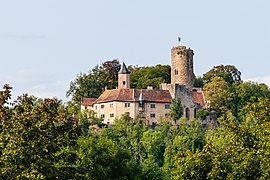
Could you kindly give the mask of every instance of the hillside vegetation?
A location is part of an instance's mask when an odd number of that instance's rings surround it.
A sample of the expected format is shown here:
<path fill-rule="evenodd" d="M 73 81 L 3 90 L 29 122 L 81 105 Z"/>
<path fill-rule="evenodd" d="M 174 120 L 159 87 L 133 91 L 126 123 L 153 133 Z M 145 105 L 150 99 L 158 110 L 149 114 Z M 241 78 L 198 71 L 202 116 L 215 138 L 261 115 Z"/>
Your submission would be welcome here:
<path fill-rule="evenodd" d="M 79 74 L 75 80 L 71 82 L 67 95 L 73 98 L 68 104 L 64 104 L 55 98 L 42 100 L 28 95 L 23 95 L 14 102 L 9 103 L 12 88 L 6 84 L 0 94 L 0 179 L 270 179 L 270 94 L 269 89 L 266 85 L 252 82 L 242 82 L 241 73 L 236 67 L 229 65 L 216 66 L 201 77 L 197 77 L 194 86 L 202 88 L 209 103 L 209 109 L 198 112 L 197 117 L 202 121 L 209 115 L 215 115 L 217 119 L 217 126 L 210 126 L 205 127 L 196 119 L 188 120 L 180 116 L 179 111 L 181 103 L 174 101 L 171 106 L 170 117 L 162 119 L 160 124 L 156 126 L 148 126 L 140 119 L 131 119 L 124 115 L 115 121 L 115 124 L 108 127 L 101 124 L 102 119 L 96 118 L 94 112 L 90 111 L 80 112 L 78 107 L 81 97 L 98 97 L 105 87 L 111 89 L 117 87 L 117 73 L 120 67 L 118 60 L 112 60 L 95 67 L 87 73 Z M 153 67 L 145 67 L 129 66 L 132 88 L 144 88 L 150 85 L 159 88 L 160 83 L 169 83 L 170 77 L 170 65 L 158 65 Z M 172 125 L 171 121 L 177 121 L 179 125 Z"/>

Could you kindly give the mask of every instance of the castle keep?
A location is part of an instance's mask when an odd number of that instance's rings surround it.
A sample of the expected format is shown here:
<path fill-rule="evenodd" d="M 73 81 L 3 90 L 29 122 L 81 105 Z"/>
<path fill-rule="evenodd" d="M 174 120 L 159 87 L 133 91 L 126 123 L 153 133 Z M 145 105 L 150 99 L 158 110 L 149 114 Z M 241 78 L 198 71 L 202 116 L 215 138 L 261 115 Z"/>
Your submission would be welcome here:
<path fill-rule="evenodd" d="M 176 46 L 171 49 L 171 84 L 161 84 L 161 90 L 168 90 L 173 98 L 180 100 L 182 104 L 183 110 L 183 116 L 188 119 L 196 117 L 196 113 L 198 109 L 202 109 L 205 105 L 205 101 L 203 92 L 199 89 L 193 88 L 195 77 L 193 66 L 193 54 L 194 56 L 193 50 L 184 46 Z"/>
<path fill-rule="evenodd" d="M 171 53 L 171 84 L 162 84 L 159 90 L 150 87 L 147 89 L 130 89 L 130 73 L 124 63 L 122 65 L 118 75 L 118 88 L 116 89 L 104 91 L 99 98 L 82 98 L 81 110 L 90 109 L 95 111 L 98 117 L 102 117 L 104 119 L 103 123 L 108 124 L 114 123 L 114 119 L 121 116 L 123 114 L 128 114 L 131 118 L 135 118 L 138 116 L 146 120 L 148 124 L 158 124 L 161 117 L 168 117 L 170 109 L 170 104 L 174 98 L 181 101 L 182 105 L 182 109 L 178 110 L 183 112 L 183 116 L 188 119 L 196 117 L 196 113 L 198 109 L 205 108 L 205 102 L 204 95 L 202 91 L 193 87 L 195 77 L 193 69 L 193 50 L 184 46 L 177 46 L 172 48 Z"/>

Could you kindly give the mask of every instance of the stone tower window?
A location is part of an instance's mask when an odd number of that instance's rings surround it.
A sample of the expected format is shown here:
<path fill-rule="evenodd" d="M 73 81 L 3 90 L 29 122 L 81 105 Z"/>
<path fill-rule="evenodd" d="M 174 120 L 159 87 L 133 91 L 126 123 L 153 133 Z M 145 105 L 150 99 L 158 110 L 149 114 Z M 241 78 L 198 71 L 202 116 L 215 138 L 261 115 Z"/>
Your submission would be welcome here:
<path fill-rule="evenodd" d="M 186 108 L 186 118 L 189 119 L 190 119 L 190 109 L 188 108 Z"/>
<path fill-rule="evenodd" d="M 123 85 L 127 84 L 125 83 L 127 82 L 123 81 Z"/>
<path fill-rule="evenodd" d="M 178 70 L 175 70 L 175 75 L 178 75 Z"/>

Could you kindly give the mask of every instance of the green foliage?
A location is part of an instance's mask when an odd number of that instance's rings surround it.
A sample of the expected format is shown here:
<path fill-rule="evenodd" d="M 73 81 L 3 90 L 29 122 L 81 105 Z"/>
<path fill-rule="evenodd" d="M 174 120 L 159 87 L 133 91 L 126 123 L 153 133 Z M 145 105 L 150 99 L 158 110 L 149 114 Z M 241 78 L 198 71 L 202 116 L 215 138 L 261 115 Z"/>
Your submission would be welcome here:
<path fill-rule="evenodd" d="M 230 87 L 226 81 L 220 77 L 215 77 L 210 80 L 212 81 L 208 83 L 204 86 L 204 90 L 205 96 L 206 98 L 209 103 L 208 106 L 211 108 L 209 109 L 213 109 L 219 112 L 220 113 L 224 113 L 232 107 L 233 98 L 233 94 L 231 91 Z"/>
<path fill-rule="evenodd" d="M 226 82 L 231 85 L 235 82 L 239 83 L 242 82 L 241 77 L 241 73 L 235 66 L 231 65 L 220 65 L 218 66 L 214 66 L 211 70 L 204 74 L 202 79 L 203 79 L 204 84 L 211 82 L 214 77 L 219 77 L 223 79 Z"/>
<path fill-rule="evenodd" d="M 100 67 L 101 72 L 105 75 L 105 81 L 106 85 L 109 89 L 113 89 L 117 87 L 118 77 L 118 73 L 121 67 L 118 60 L 116 59 L 115 59 L 111 61 L 107 61 L 103 63 L 102 64 Z"/>
<path fill-rule="evenodd" d="M 127 116 L 121 117 L 108 127 L 101 124 L 102 119 L 96 117 L 94 111 L 81 111 L 79 114 L 81 97 L 98 97 L 104 87 L 115 88 L 117 84 L 117 74 L 120 63 L 116 60 L 104 62 L 100 67 L 96 67 L 87 74 L 80 74 L 71 84 L 68 95 L 72 96 L 72 100 L 66 105 L 55 99 L 38 99 L 24 95 L 12 104 L 8 102 L 11 96 L 11 87 L 6 84 L 0 94 L 0 179 L 270 179 L 270 99 L 270 93 L 267 85 L 248 82 L 241 82 L 241 73 L 233 66 L 216 66 L 202 77 L 197 78 L 196 86 L 202 87 L 211 109 L 218 114 L 218 125 L 207 129 L 195 119 L 188 120 L 182 117 L 182 107 L 180 101 L 173 100 L 170 109 L 170 117 L 162 119 L 158 125 L 153 128 L 147 125 L 145 119 L 131 119 Z M 149 85 L 153 85 L 158 88 L 162 82 L 169 83 L 170 75 L 170 67 L 158 65 L 154 67 L 129 67 L 131 74 L 131 86 L 137 88 L 144 88 Z M 209 111 L 199 110 L 196 118 L 203 120 L 209 115 Z M 74 119 L 72 114 L 76 114 L 78 125 L 71 123 Z"/>
<path fill-rule="evenodd" d="M 194 87 L 199 88 L 203 88 L 204 82 L 203 78 L 201 77 L 196 77 L 194 83 Z"/>
<path fill-rule="evenodd" d="M 208 115 L 210 114 L 208 110 L 206 110 L 200 109 L 202 110 L 198 110 L 196 114 L 196 118 L 203 120 L 205 120 Z"/>
<path fill-rule="evenodd" d="M 63 178 L 74 179 L 91 179 L 95 180 L 102 179 L 136 179 L 133 171 L 134 169 L 132 164 L 130 161 L 131 156 L 128 152 L 124 150 L 111 140 L 104 137 L 95 137 L 91 136 L 86 138 L 81 138 L 77 141 L 78 145 L 74 148 L 64 148 L 56 155 L 62 157 L 60 162 L 56 164 L 56 168 L 65 172 L 65 174 L 61 174 L 58 178 L 65 179 Z"/>
<path fill-rule="evenodd" d="M 190 152 L 191 151 L 180 152 L 176 157 L 175 169 L 171 172 L 174 179 L 269 179 L 270 175 L 269 165 L 270 145 L 269 146 L 270 130 L 270 103 L 269 99 L 259 99 L 259 102 L 247 104 L 248 114 L 244 122 L 230 121 L 221 125 L 224 126 L 209 132 L 207 140 L 208 144 L 204 147 L 202 151 Z"/>
<path fill-rule="evenodd" d="M 249 82 L 244 82 L 238 85 L 235 89 L 236 89 L 235 91 L 237 95 L 237 97 L 234 102 L 236 111 L 237 111 L 239 117 L 241 117 L 245 116 L 246 112 L 245 106 L 249 103 L 253 103 L 258 102 L 259 98 L 269 98 L 270 96 L 270 92 L 265 84 L 260 84 L 247 81 Z"/>
<path fill-rule="evenodd" d="M 53 164 L 58 160 L 54 154 L 63 146 L 73 146 L 81 132 L 80 128 L 72 124 L 70 120 L 66 115 L 64 111 L 60 108 L 61 102 L 56 99 L 48 99 L 37 101 L 36 102 L 34 97 L 23 96 L 19 97 L 13 109 L 10 110 L 7 106 L 0 106 L 1 117 L 0 142 L 0 147 L 1 151 L 0 155 L 1 179 L 40 179 L 55 178 L 55 175 L 59 173 Z M 6 100 L 10 97 L 8 94 L 4 94 L 1 98 L 6 98 Z M 9 93 L 7 89 L 6 93 Z"/>
<path fill-rule="evenodd" d="M 181 106 L 181 101 L 177 99 L 172 99 L 171 105 L 170 106 L 170 110 L 169 114 L 171 119 L 176 122 L 178 120 L 182 117 L 183 113 L 182 104 Z"/>
<path fill-rule="evenodd" d="M 131 88 L 147 88 L 147 86 L 152 86 L 156 89 L 159 89 L 161 83 L 170 83 L 170 77 L 171 69 L 169 65 L 155 65 L 157 66 L 142 67 L 130 66 L 129 69 L 131 71 L 130 78 L 130 84 Z"/>
<path fill-rule="evenodd" d="M 113 61 L 108 61 L 104 62 L 101 66 L 97 66 L 95 67 L 87 73 L 82 73 L 78 74 L 75 80 L 74 80 L 70 83 L 70 87 L 66 94 L 68 98 L 69 97 L 72 96 L 72 99 L 73 103 L 79 105 L 81 102 L 81 98 L 83 97 L 96 98 L 100 96 L 100 95 L 106 86 L 110 89 L 116 88 L 117 84 L 117 78 L 118 72 L 120 69 L 120 65 L 118 60 L 111 60 Z"/>
<path fill-rule="evenodd" d="M 77 119 L 78 117 L 78 120 L 83 129 L 83 136 L 87 136 L 91 135 L 91 134 L 99 129 L 102 125 L 103 118 L 99 117 L 101 118 L 96 117 L 96 113 L 92 110 L 87 110 L 89 109 L 85 110 L 84 110 L 79 113 Z"/>
<path fill-rule="evenodd" d="M 166 147 L 164 155 L 164 169 L 169 175 L 175 166 L 174 161 L 174 157 L 180 152 L 190 151 L 194 152 L 198 150 L 201 150 L 205 144 L 205 130 L 202 126 L 197 120 L 193 119 L 186 123 L 186 120 L 182 122 L 180 126 L 178 127 L 171 127 L 171 128 L 167 134 L 171 135 L 167 137 L 166 142 Z"/>

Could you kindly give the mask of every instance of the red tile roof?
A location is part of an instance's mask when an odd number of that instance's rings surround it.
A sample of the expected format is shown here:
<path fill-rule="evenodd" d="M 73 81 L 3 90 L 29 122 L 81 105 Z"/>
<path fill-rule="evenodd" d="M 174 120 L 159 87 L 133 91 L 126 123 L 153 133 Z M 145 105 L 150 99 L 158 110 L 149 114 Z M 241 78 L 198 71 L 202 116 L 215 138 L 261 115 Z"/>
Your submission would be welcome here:
<path fill-rule="evenodd" d="M 93 106 L 94 102 L 98 99 L 96 98 L 82 98 L 82 102 L 81 105 L 84 106 Z"/>
<path fill-rule="evenodd" d="M 199 104 L 203 106 L 203 108 L 206 108 L 206 103 L 203 91 L 201 91 L 193 90 L 193 100 L 194 102 Z"/>
<path fill-rule="evenodd" d="M 139 99 L 140 93 L 142 92 L 143 97 L 145 101 L 154 102 L 170 103 L 172 99 L 172 98 L 169 91 L 167 90 L 162 90 L 144 89 L 115 89 L 111 90 L 107 90 L 104 92 L 102 94 L 96 101 L 96 103 L 106 102 L 111 101 L 138 101 Z"/>

